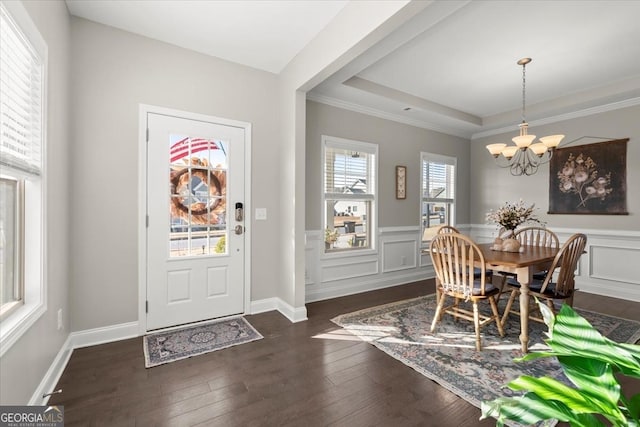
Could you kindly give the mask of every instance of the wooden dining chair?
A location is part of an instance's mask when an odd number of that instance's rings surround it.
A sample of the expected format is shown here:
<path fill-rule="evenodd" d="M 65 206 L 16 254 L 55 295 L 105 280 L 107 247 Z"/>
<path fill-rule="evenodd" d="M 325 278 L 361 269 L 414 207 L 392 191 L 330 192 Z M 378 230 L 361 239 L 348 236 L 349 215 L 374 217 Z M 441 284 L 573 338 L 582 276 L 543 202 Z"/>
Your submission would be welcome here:
<path fill-rule="evenodd" d="M 515 239 L 519 241 L 521 245 L 529 246 L 550 247 L 556 248 L 560 247 L 559 240 L 556 234 L 550 230 L 544 227 L 534 226 L 529 226 L 515 231 Z"/>
<path fill-rule="evenodd" d="M 575 273 L 579 259 L 583 253 L 587 240 L 586 235 L 579 233 L 573 235 L 564 243 L 555 257 L 545 277 L 541 280 L 534 277 L 529 286 L 530 307 L 529 313 L 540 312 L 533 296 L 544 301 L 555 314 L 554 301 L 560 299 L 572 307 L 575 288 Z M 511 278 L 506 281 L 511 293 L 502 318 L 503 326 L 510 313 L 520 315 L 520 312 L 512 308 L 513 303 L 520 293 L 520 285 L 515 279 Z M 544 323 L 542 317 L 529 314 L 530 319 Z M 557 278 L 553 278 L 557 272 Z"/>
<path fill-rule="evenodd" d="M 555 233 L 545 227 L 535 226 L 530 226 L 516 230 L 513 238 L 519 241 L 521 246 L 528 246 L 551 247 L 556 248 L 560 247 L 559 239 Z M 496 297 L 498 301 L 504 292 L 505 284 L 509 278 L 515 279 L 515 274 L 504 272 L 497 273 L 501 276 L 500 292 Z M 547 274 L 547 271 L 538 271 L 533 274 L 533 278 L 539 280 L 544 280 Z"/>
<path fill-rule="evenodd" d="M 460 231 L 455 227 L 448 225 L 441 225 L 437 230 L 437 234 L 450 233 L 460 233 Z"/>
<path fill-rule="evenodd" d="M 452 233 L 456 233 L 461 234 L 459 230 L 455 227 L 448 225 L 442 225 L 437 229 L 437 234 Z M 491 282 L 493 277 L 493 270 L 485 270 L 485 274 L 488 280 Z M 482 273 L 479 268 L 474 268 L 474 277 L 479 278 Z"/>
<path fill-rule="evenodd" d="M 476 350 L 480 351 L 482 347 L 480 333 L 481 328 L 492 322 L 496 323 L 500 336 L 505 336 L 494 297 L 498 291 L 496 287 L 486 280 L 484 257 L 481 250 L 471 238 L 458 233 L 443 233 L 435 236 L 430 243 L 430 254 L 435 272 L 438 279 L 438 292 L 440 296 L 434 318 L 430 329 L 434 333 L 444 314 L 450 314 L 456 319 L 460 318 L 474 322 L 476 345 Z M 491 309 L 492 315 L 481 314 L 478 308 L 478 302 L 489 302 Z M 460 306 L 460 301 L 470 301 L 473 306 L 473 312 Z M 476 278 L 474 272 L 474 263 L 478 263 L 481 274 Z"/>

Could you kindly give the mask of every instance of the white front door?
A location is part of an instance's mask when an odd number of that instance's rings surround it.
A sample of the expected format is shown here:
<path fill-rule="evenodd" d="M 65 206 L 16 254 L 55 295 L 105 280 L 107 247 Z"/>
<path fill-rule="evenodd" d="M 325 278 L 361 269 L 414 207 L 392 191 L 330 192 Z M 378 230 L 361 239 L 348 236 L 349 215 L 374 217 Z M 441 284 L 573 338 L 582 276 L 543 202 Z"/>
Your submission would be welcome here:
<path fill-rule="evenodd" d="M 146 329 L 151 330 L 230 315 L 243 313 L 244 307 L 244 194 L 245 130 L 241 127 L 147 112 L 148 143 L 147 148 L 147 275 Z"/>

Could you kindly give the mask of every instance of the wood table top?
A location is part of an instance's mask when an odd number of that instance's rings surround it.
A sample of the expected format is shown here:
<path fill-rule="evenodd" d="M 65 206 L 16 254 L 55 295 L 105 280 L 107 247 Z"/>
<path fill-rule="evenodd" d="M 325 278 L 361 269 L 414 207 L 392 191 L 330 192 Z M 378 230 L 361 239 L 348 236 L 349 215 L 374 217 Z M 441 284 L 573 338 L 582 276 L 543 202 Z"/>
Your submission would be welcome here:
<path fill-rule="evenodd" d="M 499 265 L 515 267 L 524 267 L 538 264 L 542 262 L 549 262 L 553 260 L 558 252 L 560 248 L 555 248 L 535 246 L 523 246 L 523 252 L 505 252 L 492 250 L 493 243 L 477 244 L 482 252 L 485 259 L 485 263 L 493 265 Z"/>

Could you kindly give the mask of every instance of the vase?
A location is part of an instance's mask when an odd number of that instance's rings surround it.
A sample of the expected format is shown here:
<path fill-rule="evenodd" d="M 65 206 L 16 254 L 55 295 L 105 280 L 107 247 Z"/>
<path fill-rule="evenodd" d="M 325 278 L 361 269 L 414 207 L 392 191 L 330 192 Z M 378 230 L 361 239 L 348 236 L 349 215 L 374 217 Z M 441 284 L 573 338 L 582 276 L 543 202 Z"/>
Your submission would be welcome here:
<path fill-rule="evenodd" d="M 515 237 L 515 230 L 509 229 L 503 234 L 502 251 L 507 252 L 519 252 L 521 244 Z"/>

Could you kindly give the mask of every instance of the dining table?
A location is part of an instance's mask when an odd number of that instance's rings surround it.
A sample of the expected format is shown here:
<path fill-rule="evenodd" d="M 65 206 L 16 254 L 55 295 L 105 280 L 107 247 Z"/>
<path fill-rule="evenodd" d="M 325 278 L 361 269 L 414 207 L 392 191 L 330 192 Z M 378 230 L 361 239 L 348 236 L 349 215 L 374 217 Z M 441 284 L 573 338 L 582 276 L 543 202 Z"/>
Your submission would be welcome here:
<path fill-rule="evenodd" d="M 506 252 L 494 249 L 494 243 L 484 243 L 478 245 L 483 255 L 486 268 L 494 271 L 501 272 L 511 273 L 515 275 L 517 280 L 520 284 L 520 337 L 522 352 L 527 354 L 528 350 L 529 292 L 529 285 L 535 272 L 547 270 L 559 251 L 559 248 L 536 246 L 522 246 L 520 252 Z"/>

